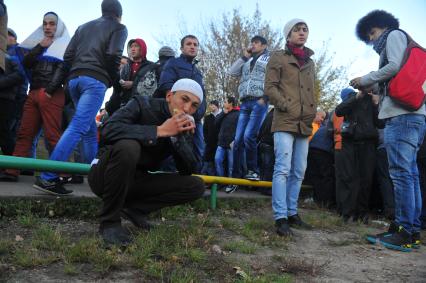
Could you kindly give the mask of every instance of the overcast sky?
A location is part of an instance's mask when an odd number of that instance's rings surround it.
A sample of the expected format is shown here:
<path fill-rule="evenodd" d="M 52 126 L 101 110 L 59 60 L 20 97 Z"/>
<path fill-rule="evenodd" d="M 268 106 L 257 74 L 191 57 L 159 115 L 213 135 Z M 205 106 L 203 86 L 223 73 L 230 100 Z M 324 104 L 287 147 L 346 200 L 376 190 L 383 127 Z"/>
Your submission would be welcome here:
<path fill-rule="evenodd" d="M 362 16 L 375 9 L 383 9 L 395 15 L 400 21 L 401 28 L 407 31 L 421 46 L 426 46 L 426 0 L 352 0 L 348 1 L 314 0 L 295 1 L 283 0 L 239 0 L 216 0 L 210 1 L 196 0 L 175 1 L 161 0 L 151 1 L 129 0 L 122 0 L 123 13 L 122 22 L 127 26 L 129 34 L 128 39 L 139 37 L 146 41 L 148 48 L 148 59 L 155 61 L 160 44 L 157 40 L 163 36 L 179 38 L 181 31 L 197 34 L 203 24 L 215 19 L 219 20 L 223 13 L 230 13 L 234 9 L 238 9 L 243 16 L 251 16 L 255 10 L 258 3 L 263 20 L 268 20 L 273 28 L 282 32 L 285 23 L 292 18 L 303 18 L 307 23 L 310 30 L 308 41 L 306 45 L 314 50 L 320 50 L 324 42 L 328 42 L 330 52 L 334 54 L 334 65 L 349 66 L 349 77 L 361 75 L 376 69 L 378 64 L 378 55 L 368 46 L 357 40 L 354 30 L 357 22 Z M 5 0 L 9 15 L 9 27 L 13 28 L 18 35 L 18 41 L 22 41 L 41 24 L 44 13 L 51 11 L 56 12 L 65 23 L 72 36 L 78 26 L 101 15 L 100 0 L 57 0 L 53 1 L 43 0 Z M 167 42 L 171 47 L 179 49 L 179 41 Z"/>

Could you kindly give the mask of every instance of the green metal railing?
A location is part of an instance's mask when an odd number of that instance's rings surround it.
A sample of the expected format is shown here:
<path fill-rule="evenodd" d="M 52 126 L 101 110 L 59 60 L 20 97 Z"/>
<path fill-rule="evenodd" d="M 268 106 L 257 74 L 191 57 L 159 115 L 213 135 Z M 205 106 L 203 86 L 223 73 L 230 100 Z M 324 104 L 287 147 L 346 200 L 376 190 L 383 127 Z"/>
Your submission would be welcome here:
<path fill-rule="evenodd" d="M 88 164 L 65 162 L 28 158 L 0 155 L 0 168 L 5 168 L 26 170 L 45 171 L 87 175 L 90 169 L 90 165 Z M 229 185 L 236 185 L 258 187 L 266 187 L 271 188 L 272 184 L 271 182 L 263 181 L 251 181 L 243 179 L 200 175 L 194 175 L 203 179 L 204 182 L 208 184 L 212 184 L 211 189 L 210 204 L 212 209 L 216 209 L 217 205 L 217 190 L 218 184 Z M 309 186 L 301 186 L 305 188 Z"/>

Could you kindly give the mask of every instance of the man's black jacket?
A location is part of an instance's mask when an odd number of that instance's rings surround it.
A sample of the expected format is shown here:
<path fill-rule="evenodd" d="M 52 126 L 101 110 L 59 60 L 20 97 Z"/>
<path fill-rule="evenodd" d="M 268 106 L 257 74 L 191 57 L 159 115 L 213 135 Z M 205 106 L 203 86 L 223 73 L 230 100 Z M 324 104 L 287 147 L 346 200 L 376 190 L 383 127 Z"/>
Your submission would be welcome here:
<path fill-rule="evenodd" d="M 24 55 L 23 63 L 23 67 L 31 71 L 30 89 L 33 90 L 34 89 L 45 88 L 45 91 L 50 94 L 53 95 L 57 89 L 61 88 L 65 77 L 65 66 L 63 61 L 57 60 L 56 61 L 40 60 L 38 56 L 42 55 L 45 50 L 46 49 L 39 44 L 38 44 L 30 50 L 26 55 Z"/>
<path fill-rule="evenodd" d="M 5 62 L 5 73 L 0 74 L 0 98 L 14 101 L 16 96 L 20 92 L 20 87 L 24 81 L 24 78 L 20 72 L 18 64 L 10 59 L 6 55 Z"/>
<path fill-rule="evenodd" d="M 194 164 L 187 162 L 189 154 L 180 152 L 172 145 L 171 138 L 157 138 L 157 127 L 171 117 L 168 105 L 165 99 L 151 98 L 140 96 L 135 96 L 128 104 L 116 111 L 112 117 L 105 123 L 101 130 L 101 148 L 99 151 L 99 155 L 109 148 L 115 143 L 120 140 L 126 139 L 137 140 L 141 145 L 141 153 L 138 165 L 139 169 L 147 171 L 154 171 L 159 169 L 163 160 L 172 155 L 175 161 L 179 173 L 187 175 L 193 173 Z M 189 143 L 187 148 L 192 150 L 193 145 Z M 188 143 L 192 142 L 192 139 L 187 139 Z"/>
<path fill-rule="evenodd" d="M 118 70 L 122 53 L 127 36 L 127 28 L 116 20 L 114 17 L 105 15 L 97 19 L 84 24 L 78 28 L 71 40 L 64 54 L 64 61 L 70 73 L 68 78 L 70 79 L 79 76 L 89 76 L 101 81 L 109 88 L 113 83 L 118 84 Z"/>

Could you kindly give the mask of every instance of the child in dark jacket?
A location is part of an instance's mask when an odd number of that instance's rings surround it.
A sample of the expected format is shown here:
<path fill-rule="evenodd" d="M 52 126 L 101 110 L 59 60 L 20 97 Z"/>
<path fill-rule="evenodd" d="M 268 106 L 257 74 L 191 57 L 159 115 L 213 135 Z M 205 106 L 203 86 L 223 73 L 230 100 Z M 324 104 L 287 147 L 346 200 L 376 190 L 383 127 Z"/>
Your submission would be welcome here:
<path fill-rule="evenodd" d="M 218 145 L 215 156 L 215 162 L 216 172 L 218 176 L 225 176 L 225 169 L 224 164 L 225 158 L 227 161 L 227 176 L 232 176 L 233 160 L 232 148 L 235 136 L 236 128 L 239 115 L 239 110 L 236 106 L 236 100 L 234 97 L 228 96 L 225 101 L 224 106 L 224 111 L 217 116 L 215 124 L 217 129 L 219 133 L 218 138 Z"/>

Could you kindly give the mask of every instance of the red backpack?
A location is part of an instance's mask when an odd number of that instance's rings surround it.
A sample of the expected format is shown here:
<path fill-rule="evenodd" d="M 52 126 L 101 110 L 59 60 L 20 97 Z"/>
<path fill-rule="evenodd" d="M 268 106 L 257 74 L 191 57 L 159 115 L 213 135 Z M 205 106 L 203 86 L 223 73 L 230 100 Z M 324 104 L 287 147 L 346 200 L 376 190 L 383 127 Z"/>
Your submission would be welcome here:
<path fill-rule="evenodd" d="M 393 101 L 399 104 L 404 108 L 410 111 L 415 111 L 421 108 L 425 102 L 426 96 L 423 86 L 426 82 L 426 50 L 418 44 L 405 32 L 401 30 L 407 36 L 408 44 L 406 48 L 399 72 L 389 81 L 387 94 Z"/>

